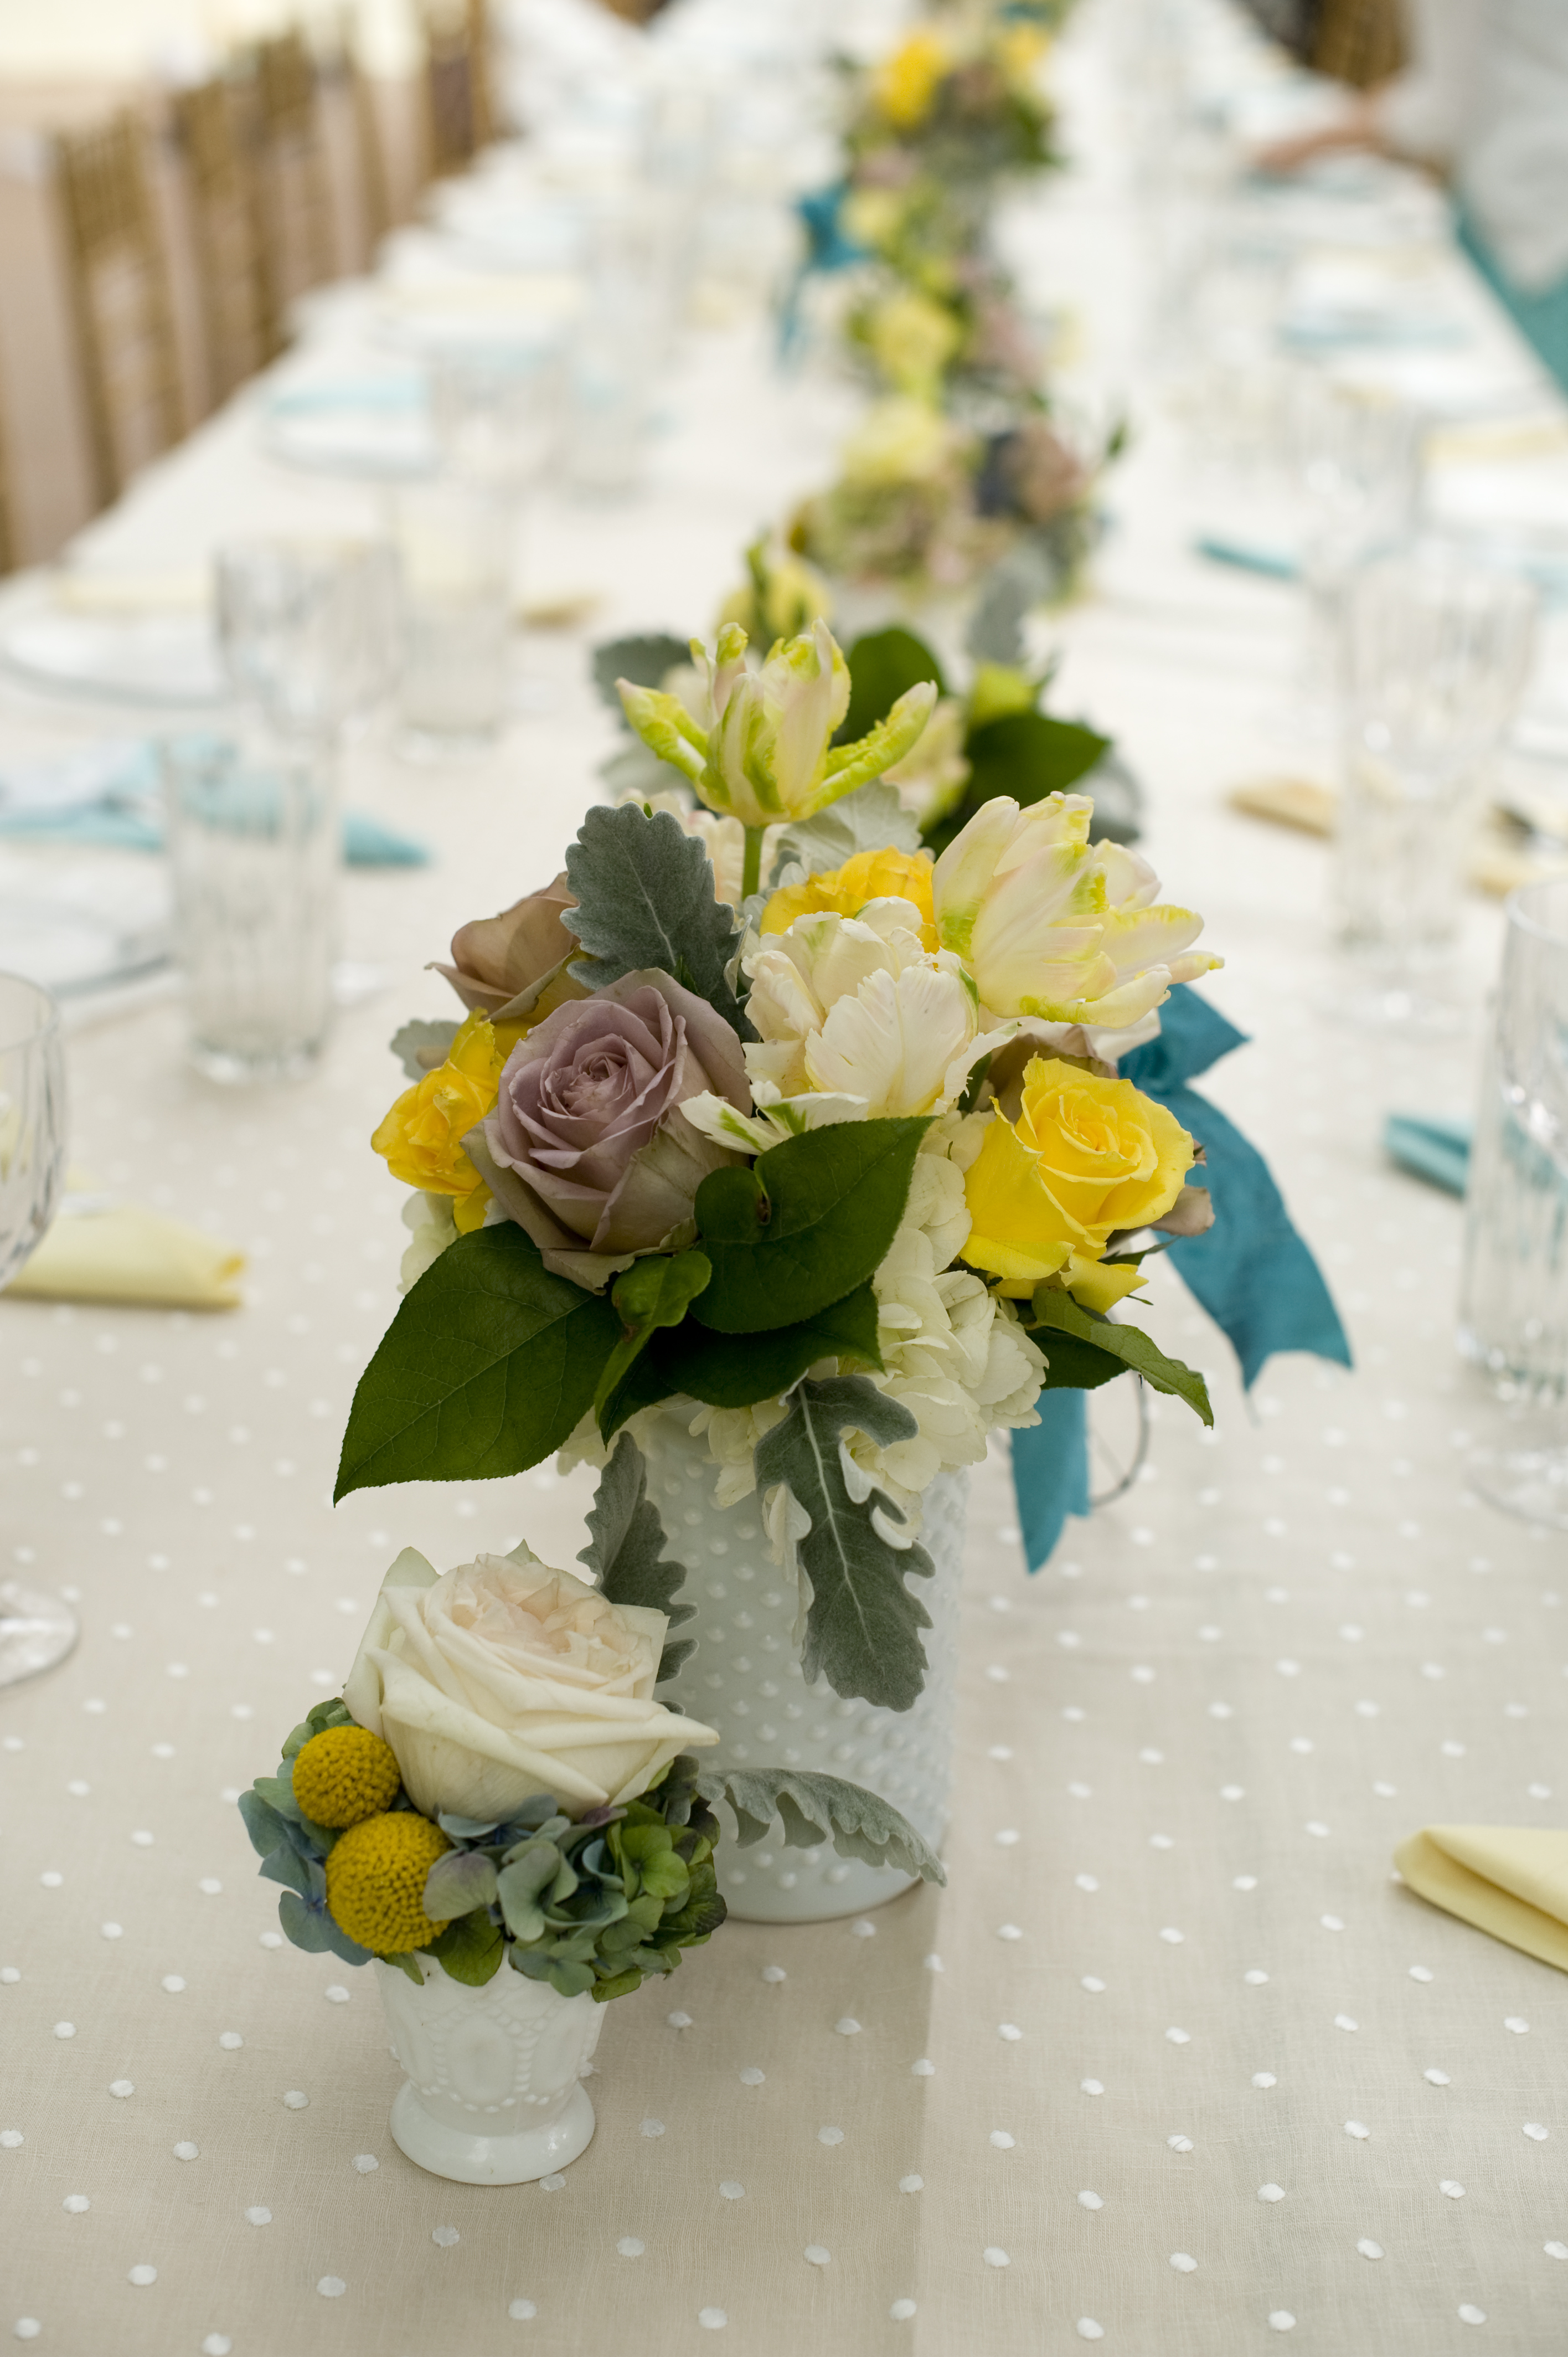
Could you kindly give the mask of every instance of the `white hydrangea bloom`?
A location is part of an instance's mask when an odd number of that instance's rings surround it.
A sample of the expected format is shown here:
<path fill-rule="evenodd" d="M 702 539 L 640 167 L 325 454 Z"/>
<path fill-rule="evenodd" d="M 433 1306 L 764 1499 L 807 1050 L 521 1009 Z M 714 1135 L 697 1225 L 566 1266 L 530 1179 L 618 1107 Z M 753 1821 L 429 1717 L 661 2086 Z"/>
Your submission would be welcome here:
<path fill-rule="evenodd" d="M 983 1116 L 936 1124 L 917 1160 L 905 1219 L 873 1281 L 879 1306 L 879 1340 L 886 1372 L 874 1380 L 916 1416 L 917 1435 L 882 1449 L 858 1435 L 848 1443 L 851 1455 L 918 1527 L 921 1493 L 939 1471 L 956 1469 L 984 1458 L 990 1426 L 1032 1424 L 1046 1362 L 1007 1305 L 992 1297 L 980 1276 L 949 1265 L 970 1232 L 961 1170 L 974 1151 Z"/>
<path fill-rule="evenodd" d="M 411 1232 L 413 1241 L 404 1248 L 400 1265 L 399 1292 L 405 1295 L 457 1236 L 451 1198 L 433 1192 L 416 1191 L 406 1198 L 400 1212 L 403 1223 Z"/>

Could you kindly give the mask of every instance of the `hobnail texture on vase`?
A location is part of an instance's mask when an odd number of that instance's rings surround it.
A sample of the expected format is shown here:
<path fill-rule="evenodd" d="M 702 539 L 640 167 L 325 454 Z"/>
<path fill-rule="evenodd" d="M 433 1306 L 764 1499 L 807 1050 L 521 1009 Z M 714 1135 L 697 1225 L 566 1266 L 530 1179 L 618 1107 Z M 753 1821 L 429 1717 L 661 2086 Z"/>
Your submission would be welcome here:
<path fill-rule="evenodd" d="M 958 1645 L 958 1599 L 967 1501 L 967 1476 L 940 1474 L 924 1495 L 921 1542 L 933 1560 L 932 1575 L 909 1580 L 934 1624 L 922 1634 L 928 1663 L 927 1684 L 913 1707 L 903 1715 L 835 1695 L 823 1680 L 806 1685 L 793 1636 L 798 1606 L 796 1584 L 773 1563 L 755 1495 L 723 1509 L 714 1502 L 716 1470 L 704 1443 L 687 1430 L 694 1407 L 646 1416 L 641 1435 L 651 1499 L 664 1522 L 670 1554 L 688 1566 L 682 1598 L 697 1610 L 674 1634 L 697 1639 L 697 1650 L 662 1695 L 719 1732 L 722 1743 L 709 1757 L 726 1766 L 800 1768 L 859 1783 L 892 1802 L 935 1846 L 945 1832 L 950 1800 Z M 811 1850 L 789 1848 L 772 1836 L 747 1849 L 738 1847 L 733 1814 L 721 1803 L 725 1832 L 715 1860 L 722 1891 L 736 1918 L 768 1921 L 817 1921 L 865 1911 L 908 1889 L 912 1878 L 838 1856 L 830 1843 Z"/>
<path fill-rule="evenodd" d="M 603 2025 L 604 2008 L 586 1995 L 570 1998 L 504 1965 L 480 1988 L 454 1982 L 433 1960 L 416 1958 L 424 1979 L 418 1989 L 400 1969 L 379 1962 L 376 1969 L 394 2050 L 408 2078 L 392 2106 L 393 2138 L 409 2157 L 433 2172 L 468 2182 L 524 2183 L 566 2165 L 585 2148 L 594 2131 L 593 2109 L 582 2086 Z"/>

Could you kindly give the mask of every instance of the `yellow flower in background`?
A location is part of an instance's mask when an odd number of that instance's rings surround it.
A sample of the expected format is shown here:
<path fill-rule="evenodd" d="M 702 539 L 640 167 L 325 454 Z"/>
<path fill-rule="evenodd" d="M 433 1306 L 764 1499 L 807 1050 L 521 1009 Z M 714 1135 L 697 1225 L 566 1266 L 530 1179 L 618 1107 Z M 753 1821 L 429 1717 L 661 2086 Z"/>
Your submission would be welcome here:
<path fill-rule="evenodd" d="M 463 1136 L 495 1106 L 501 1069 L 521 1030 L 509 1025 L 500 1035 L 483 1013 L 474 1013 L 458 1028 L 445 1062 L 399 1097 L 371 1137 L 372 1148 L 385 1158 L 393 1176 L 424 1191 L 454 1198 L 454 1218 L 460 1233 L 481 1225 L 489 1192 L 460 1144 Z"/>
<path fill-rule="evenodd" d="M 1004 73 L 1010 83 L 1034 87 L 1038 68 L 1050 48 L 1049 34 L 1042 27 L 1018 23 L 1003 31 L 997 42 L 997 48 Z"/>
<path fill-rule="evenodd" d="M 952 312 L 925 294 L 910 289 L 889 296 L 871 309 L 865 320 L 864 339 L 881 371 L 897 391 L 928 399 L 934 398 L 940 388 L 941 372 L 961 344 L 963 329 Z"/>
<path fill-rule="evenodd" d="M 887 119 L 902 131 L 916 128 L 928 113 L 950 61 L 947 41 L 935 30 L 926 29 L 914 33 L 876 69 L 874 83 L 875 101 Z"/>
<path fill-rule="evenodd" d="M 843 200 L 842 218 L 843 229 L 853 242 L 879 253 L 886 253 L 897 240 L 911 205 L 908 190 L 873 186 L 853 188 Z"/>
<path fill-rule="evenodd" d="M 1135 1267 L 1098 1265 L 1111 1234 L 1147 1225 L 1172 1209 L 1195 1157 L 1194 1142 L 1168 1111 L 1126 1081 L 1101 1078 L 1059 1059 L 1035 1057 L 1026 1069 L 1017 1121 L 996 1111 L 964 1179 L 972 1226 L 961 1256 L 972 1265 L 1003 1278 L 1002 1293 L 1023 1298 L 1042 1280 L 1058 1276 L 1085 1307 L 1105 1310 L 1142 1281 Z"/>
<path fill-rule="evenodd" d="M 817 873 L 799 884 L 785 886 L 773 893 L 763 912 L 760 929 L 763 936 L 784 933 L 799 917 L 824 912 L 854 919 L 871 900 L 896 898 L 909 901 L 919 913 L 921 947 L 933 952 L 938 945 L 932 912 L 930 855 L 886 848 L 855 854 L 839 868 Z"/>
<path fill-rule="evenodd" d="M 843 473 L 846 484 L 872 489 L 931 480 L 954 463 L 969 442 L 964 430 L 926 402 L 903 393 L 874 403 L 843 449 Z"/>

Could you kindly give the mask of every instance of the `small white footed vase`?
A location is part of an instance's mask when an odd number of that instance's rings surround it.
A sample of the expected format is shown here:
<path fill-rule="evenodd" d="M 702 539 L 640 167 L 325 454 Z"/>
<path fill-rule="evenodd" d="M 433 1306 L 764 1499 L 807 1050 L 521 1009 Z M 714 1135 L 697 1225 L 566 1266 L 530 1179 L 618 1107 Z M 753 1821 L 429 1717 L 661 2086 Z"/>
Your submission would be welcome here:
<path fill-rule="evenodd" d="M 726 1766 L 787 1767 L 832 1775 L 861 1785 L 893 1803 L 934 1847 L 940 1846 L 950 1810 L 958 1657 L 958 1603 L 968 1499 L 966 1474 L 940 1473 L 924 1494 L 921 1541 L 932 1559 L 932 1574 L 908 1579 L 933 1623 L 921 1633 L 928 1666 L 924 1690 L 906 1714 L 837 1695 L 824 1681 L 806 1685 L 793 1633 L 799 1601 L 796 1585 L 773 1562 L 755 1495 L 721 1509 L 714 1501 L 715 1470 L 704 1441 L 689 1434 L 696 1405 L 683 1401 L 640 1418 L 638 1432 L 648 1467 L 649 1495 L 664 1522 L 668 1553 L 688 1566 L 681 1599 L 697 1609 L 672 1635 L 698 1640 L 697 1649 L 660 1696 L 721 1733 L 722 1744 L 710 1757 Z M 756 1846 L 740 1847 L 732 1810 L 722 1800 L 715 1809 L 725 1831 L 714 1862 L 731 1916 L 750 1921 L 807 1922 L 862 1913 L 903 1893 L 917 1878 L 895 1868 L 839 1857 L 830 1841 L 811 1850 L 786 1846 L 775 1832 Z"/>
<path fill-rule="evenodd" d="M 408 2077 L 391 2105 L 392 2136 L 404 2155 L 433 2174 L 472 2185 L 528 2183 L 567 2166 L 585 2151 L 596 2130 L 595 2112 L 583 2083 L 603 2026 L 605 2007 L 586 1993 L 569 1998 L 503 1964 L 488 1984 L 475 1988 L 451 1979 L 436 1961 L 416 1955 L 424 1984 L 418 1989 L 401 1970 L 378 1960 L 374 1967 L 395 2052 Z"/>

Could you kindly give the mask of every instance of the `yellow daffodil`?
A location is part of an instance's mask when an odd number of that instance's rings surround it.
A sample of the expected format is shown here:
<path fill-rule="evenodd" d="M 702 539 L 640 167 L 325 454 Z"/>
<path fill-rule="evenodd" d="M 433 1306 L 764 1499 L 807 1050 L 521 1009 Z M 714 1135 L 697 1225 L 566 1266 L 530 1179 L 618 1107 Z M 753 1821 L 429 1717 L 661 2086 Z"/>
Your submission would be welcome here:
<path fill-rule="evenodd" d="M 871 900 L 901 898 L 918 910 L 921 947 L 931 952 L 938 947 L 932 911 L 930 855 L 886 848 L 855 854 L 839 868 L 818 873 L 797 884 L 783 887 L 772 894 L 761 916 L 761 934 L 783 934 L 799 917 L 824 912 L 854 919 Z"/>
<path fill-rule="evenodd" d="M 1043 1280 L 1056 1277 L 1087 1308 L 1105 1311 L 1141 1281 L 1136 1267 L 1100 1265 L 1110 1235 L 1147 1225 L 1171 1211 L 1196 1155 L 1193 1141 L 1170 1113 L 1127 1081 L 1101 1078 L 1058 1059 L 1035 1057 L 1026 1069 L 1017 1121 L 995 1112 L 965 1178 L 965 1194 L 973 1224 L 962 1255 L 971 1265 L 1003 1278 L 1002 1293 L 1024 1298 Z"/>
<path fill-rule="evenodd" d="M 495 1106 L 502 1066 L 522 1027 L 508 1026 L 500 1035 L 484 1014 L 474 1012 L 458 1028 L 445 1061 L 398 1098 L 371 1137 L 372 1148 L 386 1159 L 392 1175 L 412 1187 L 454 1199 L 454 1218 L 460 1233 L 482 1225 L 489 1193 L 460 1141 Z"/>

